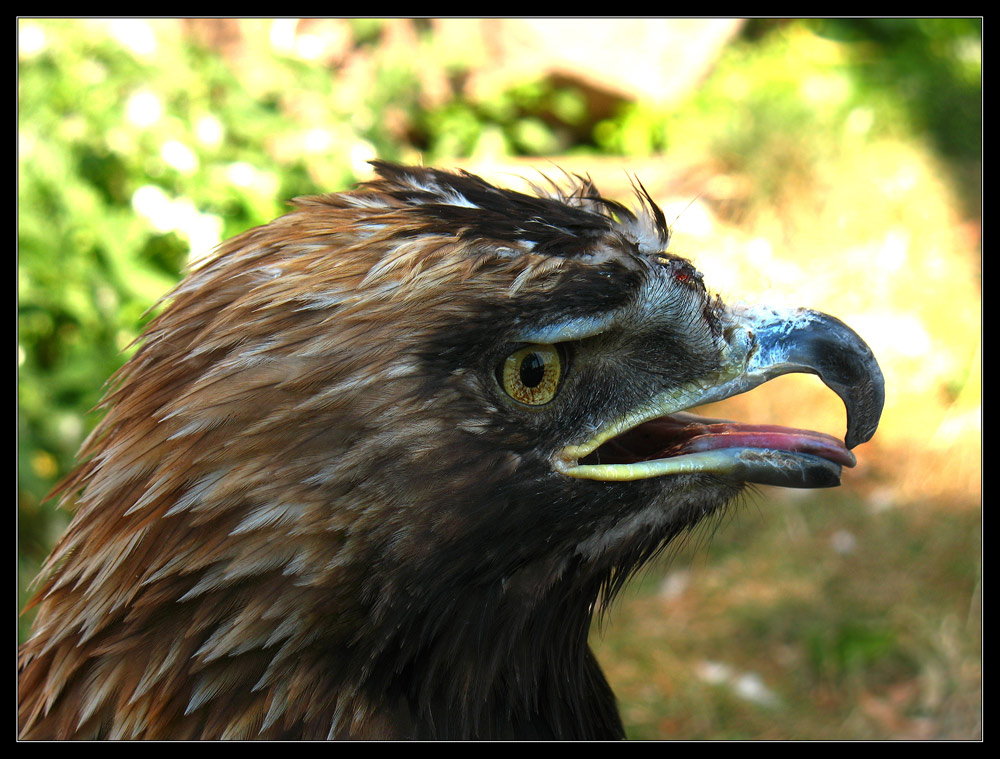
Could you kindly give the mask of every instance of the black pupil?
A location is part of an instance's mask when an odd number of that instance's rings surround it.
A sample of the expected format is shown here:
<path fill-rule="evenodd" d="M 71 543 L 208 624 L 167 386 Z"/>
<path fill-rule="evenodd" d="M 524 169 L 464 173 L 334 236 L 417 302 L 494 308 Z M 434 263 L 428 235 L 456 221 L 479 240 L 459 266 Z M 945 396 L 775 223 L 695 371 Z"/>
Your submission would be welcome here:
<path fill-rule="evenodd" d="M 524 357 L 519 369 L 519 376 L 521 381 L 525 387 L 532 388 L 537 387 L 543 380 L 545 372 L 545 367 L 544 362 L 537 353 L 531 353 Z"/>

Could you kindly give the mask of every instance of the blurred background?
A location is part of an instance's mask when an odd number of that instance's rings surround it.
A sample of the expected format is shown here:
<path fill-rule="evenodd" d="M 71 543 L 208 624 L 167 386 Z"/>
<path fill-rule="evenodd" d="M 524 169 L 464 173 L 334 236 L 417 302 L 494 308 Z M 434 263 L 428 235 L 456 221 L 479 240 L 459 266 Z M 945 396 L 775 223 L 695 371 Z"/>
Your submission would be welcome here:
<path fill-rule="evenodd" d="M 830 739 L 974 739 L 981 736 L 981 20 L 466 19 L 18 20 L 18 603 L 69 515 L 45 499 L 95 422 L 104 381 L 123 363 L 156 302 L 178 281 L 185 266 L 226 238 L 283 213 L 294 196 L 341 190 L 370 175 L 370 158 L 465 168 L 510 186 L 540 170 L 588 173 L 605 194 L 628 201 L 634 175 L 661 205 L 674 229 L 673 251 L 691 258 L 722 298 L 808 306 L 836 314 L 870 343 L 886 375 L 887 401 L 881 428 L 835 491 L 759 490 L 640 575 L 592 636 L 633 738 Z M 845 432 L 842 404 L 813 377 L 782 377 L 710 414 Z"/>

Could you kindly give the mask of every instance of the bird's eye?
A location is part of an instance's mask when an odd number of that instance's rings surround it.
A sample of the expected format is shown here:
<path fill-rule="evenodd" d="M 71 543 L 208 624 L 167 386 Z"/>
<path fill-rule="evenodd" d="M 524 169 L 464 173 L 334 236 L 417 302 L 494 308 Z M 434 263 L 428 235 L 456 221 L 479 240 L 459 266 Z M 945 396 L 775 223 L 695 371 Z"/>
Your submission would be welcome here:
<path fill-rule="evenodd" d="M 555 346 L 546 344 L 537 344 L 523 347 L 508 355 L 499 368 L 498 378 L 503 389 L 512 399 L 528 405 L 539 406 L 549 402 L 556 396 L 562 374 L 562 359 L 559 351 Z"/>

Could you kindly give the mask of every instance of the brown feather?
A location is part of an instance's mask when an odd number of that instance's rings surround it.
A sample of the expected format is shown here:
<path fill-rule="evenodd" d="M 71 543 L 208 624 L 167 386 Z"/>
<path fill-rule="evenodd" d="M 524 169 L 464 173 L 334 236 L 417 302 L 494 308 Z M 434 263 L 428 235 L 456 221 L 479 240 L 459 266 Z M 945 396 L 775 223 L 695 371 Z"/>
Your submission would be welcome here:
<path fill-rule="evenodd" d="M 474 177 L 379 164 L 380 178 L 353 192 L 299 200 L 290 214 L 230 240 L 174 290 L 102 403 L 106 415 L 80 450 L 81 463 L 57 491 L 77 513 L 44 567 L 33 633 L 19 654 L 19 724 L 22 738 L 192 738 L 616 737 L 622 734 L 614 700 L 585 642 L 595 605 L 671 538 L 738 494 L 741 484 L 691 475 L 673 495 L 651 483 L 627 485 L 568 479 L 550 469 L 553 455 L 648 389 L 652 356 L 645 340 L 595 336 L 593 346 L 619 346 L 622 360 L 581 353 L 576 363 L 595 372 L 590 392 L 568 382 L 561 412 L 515 408 L 499 394 L 492 369 L 524 329 L 620 310 L 635 322 L 672 319 L 667 360 L 678 384 L 717 370 L 719 303 L 706 295 L 693 268 L 663 253 L 668 238 L 663 218 L 643 190 L 638 213 L 601 198 L 588 180 L 529 196 L 496 189 Z M 636 306 L 641 293 L 656 293 L 658 303 Z"/>

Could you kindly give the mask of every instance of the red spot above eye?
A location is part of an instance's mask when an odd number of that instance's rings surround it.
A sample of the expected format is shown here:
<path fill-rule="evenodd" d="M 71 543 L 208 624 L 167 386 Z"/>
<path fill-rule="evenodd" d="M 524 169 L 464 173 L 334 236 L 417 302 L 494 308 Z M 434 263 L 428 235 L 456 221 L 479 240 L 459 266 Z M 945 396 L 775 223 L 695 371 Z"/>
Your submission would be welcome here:
<path fill-rule="evenodd" d="M 688 263 L 681 259 L 673 259 L 662 257 L 659 262 L 664 266 L 669 269 L 670 276 L 678 283 L 685 286 L 693 287 L 697 287 L 701 285 L 702 279 L 701 274 Z"/>

